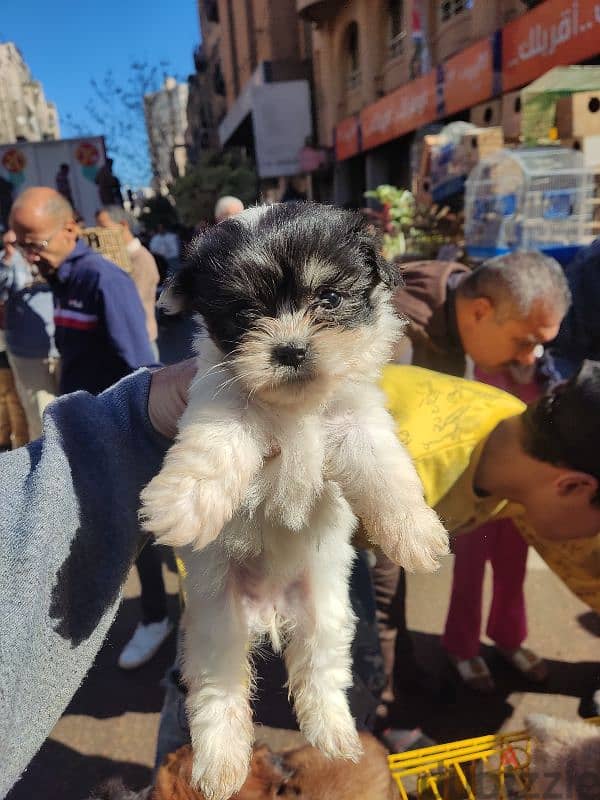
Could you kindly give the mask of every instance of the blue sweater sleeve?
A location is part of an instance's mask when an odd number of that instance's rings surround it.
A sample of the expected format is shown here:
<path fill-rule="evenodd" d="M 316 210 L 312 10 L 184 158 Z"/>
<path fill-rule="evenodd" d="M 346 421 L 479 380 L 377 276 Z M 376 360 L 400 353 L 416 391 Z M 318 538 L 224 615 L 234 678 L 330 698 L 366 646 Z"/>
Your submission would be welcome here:
<path fill-rule="evenodd" d="M 158 471 L 169 442 L 152 428 L 146 413 L 151 373 L 143 369 L 96 397 L 80 391 L 59 399 L 45 413 L 43 437 L 26 447 L 0 457 L 0 707 L 0 798 L 5 796 L 50 732 L 92 664 L 118 608 L 121 589 L 141 542 L 137 516 L 140 490 Z"/>
<path fill-rule="evenodd" d="M 116 351 L 131 370 L 155 364 L 155 360 L 149 341 L 144 310 L 136 287 L 132 279 L 117 268 L 111 272 L 101 273 L 99 288 L 108 336 Z"/>

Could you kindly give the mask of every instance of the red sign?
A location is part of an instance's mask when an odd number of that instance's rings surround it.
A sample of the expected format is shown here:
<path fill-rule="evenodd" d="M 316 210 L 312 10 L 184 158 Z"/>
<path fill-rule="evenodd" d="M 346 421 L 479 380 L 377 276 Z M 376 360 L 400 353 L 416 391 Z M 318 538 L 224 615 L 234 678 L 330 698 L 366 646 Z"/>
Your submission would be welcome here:
<path fill-rule="evenodd" d="M 370 149 L 389 141 L 429 123 L 436 118 L 436 81 L 434 71 L 398 89 L 362 110 L 360 116 L 363 149 Z"/>
<path fill-rule="evenodd" d="M 98 148 L 93 143 L 87 142 L 83 142 L 76 148 L 75 157 L 78 162 L 84 166 L 90 166 L 96 164 L 99 159 L 100 155 Z"/>
<path fill-rule="evenodd" d="M 594 0 L 547 0 L 536 8 L 506 25 L 503 30 L 503 90 L 507 91 L 524 85 L 534 80 L 555 66 L 576 64 L 600 53 L 600 3 Z"/>
<path fill-rule="evenodd" d="M 494 92 L 493 50 L 490 39 L 485 39 L 461 52 L 447 61 L 444 66 L 444 97 L 446 114 L 451 115 L 482 102 L 493 96 Z"/>
<path fill-rule="evenodd" d="M 338 162 L 352 157 L 360 152 L 360 125 L 358 116 L 352 116 L 343 120 L 336 126 L 335 133 L 335 155 Z"/>
<path fill-rule="evenodd" d="M 27 162 L 26 158 L 23 152 L 16 148 L 12 148 L 4 152 L 2 159 L 2 164 L 9 173 L 18 173 L 23 170 Z"/>

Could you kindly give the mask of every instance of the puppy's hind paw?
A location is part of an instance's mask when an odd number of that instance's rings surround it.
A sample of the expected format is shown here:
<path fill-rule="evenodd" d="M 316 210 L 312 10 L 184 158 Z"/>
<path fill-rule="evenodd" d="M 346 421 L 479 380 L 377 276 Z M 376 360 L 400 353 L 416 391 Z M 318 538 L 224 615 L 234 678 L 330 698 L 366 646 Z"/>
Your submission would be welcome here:
<path fill-rule="evenodd" d="M 423 507 L 406 515 L 401 526 L 393 526 L 393 535 L 386 535 L 380 545 L 390 559 L 408 571 L 421 571 L 428 572 L 435 571 L 439 566 L 439 558 L 449 553 L 448 536 L 447 532 L 434 511 L 423 503 Z"/>
<path fill-rule="evenodd" d="M 338 758 L 347 760 L 357 763 L 363 755 L 363 749 L 357 732 L 354 725 L 337 728 L 328 727 L 311 743 L 325 755 L 330 758 Z"/>
<path fill-rule="evenodd" d="M 248 773 L 248 764 L 239 755 L 231 758 L 216 758 L 210 765 L 204 764 L 195 754 L 193 765 L 191 783 L 192 787 L 199 788 L 207 800 L 228 800 L 239 792 L 246 780 Z"/>

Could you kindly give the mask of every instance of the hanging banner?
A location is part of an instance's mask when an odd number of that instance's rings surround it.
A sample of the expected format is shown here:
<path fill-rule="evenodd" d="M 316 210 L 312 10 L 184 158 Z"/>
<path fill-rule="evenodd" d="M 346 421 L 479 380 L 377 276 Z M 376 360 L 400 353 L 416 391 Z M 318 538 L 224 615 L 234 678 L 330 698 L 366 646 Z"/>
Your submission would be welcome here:
<path fill-rule="evenodd" d="M 504 92 L 520 87 L 533 81 L 555 66 L 575 64 L 597 55 L 600 50 L 600 3 L 595 0 L 548 0 L 528 13 L 507 24 L 503 30 L 503 61 L 502 78 Z"/>
<path fill-rule="evenodd" d="M 436 72 L 432 71 L 426 75 L 396 90 L 375 103 L 363 109 L 360 114 L 362 145 L 364 150 L 374 148 L 431 122 L 436 119 Z"/>
<path fill-rule="evenodd" d="M 452 57 L 444 65 L 444 92 L 445 114 L 452 115 L 462 110 L 478 104 L 492 97 L 494 93 L 494 72 L 492 43 L 490 39 L 485 39 Z"/>
<path fill-rule="evenodd" d="M 361 151 L 360 134 L 360 124 L 358 116 L 352 116 L 341 121 L 335 128 L 335 155 L 336 161 L 341 161 L 357 155 Z"/>

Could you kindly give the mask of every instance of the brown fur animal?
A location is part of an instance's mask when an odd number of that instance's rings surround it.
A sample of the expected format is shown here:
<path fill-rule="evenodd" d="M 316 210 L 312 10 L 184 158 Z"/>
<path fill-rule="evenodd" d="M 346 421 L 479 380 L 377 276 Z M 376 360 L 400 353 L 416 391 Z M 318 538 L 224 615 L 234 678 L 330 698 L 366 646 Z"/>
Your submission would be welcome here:
<path fill-rule="evenodd" d="M 314 747 L 306 746 L 285 754 L 283 758 L 283 767 L 292 772 L 291 777 L 284 779 L 277 793 L 278 797 L 299 800 L 395 800 L 399 795 L 388 766 L 387 751 L 371 734 L 361 732 L 360 737 L 363 748 L 363 755 L 358 763 L 351 763 L 344 760 L 330 760 Z"/>
<path fill-rule="evenodd" d="M 600 800 L 600 727 L 582 721 L 568 722 L 540 714 L 527 717 L 528 728 L 534 738 L 533 760 L 531 769 L 532 785 L 530 797 L 534 800 L 549 798 L 556 800 Z"/>
<path fill-rule="evenodd" d="M 344 760 L 328 760 L 318 749 L 307 745 L 282 754 L 273 752 L 265 745 L 255 746 L 248 777 L 241 790 L 230 800 L 276 800 L 281 797 L 296 800 L 397 800 L 398 793 L 388 767 L 386 750 L 371 734 L 361 732 L 360 737 L 364 752 L 359 762 L 355 764 Z M 187 745 L 168 756 L 163 766 L 159 769 L 154 787 L 139 794 L 127 791 L 120 781 L 109 782 L 91 800 L 206 800 L 202 792 L 191 788 L 192 762 L 193 756 L 191 747 Z"/>

